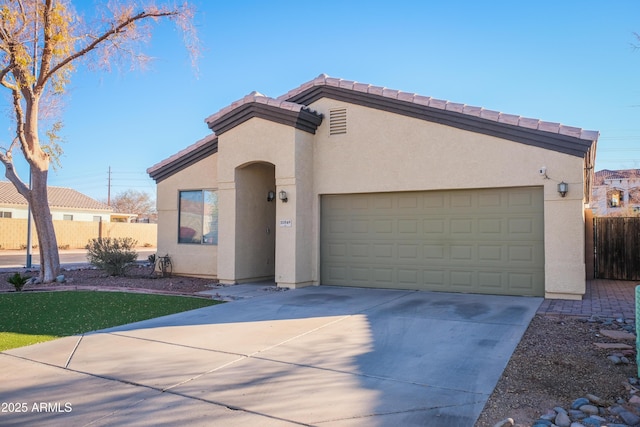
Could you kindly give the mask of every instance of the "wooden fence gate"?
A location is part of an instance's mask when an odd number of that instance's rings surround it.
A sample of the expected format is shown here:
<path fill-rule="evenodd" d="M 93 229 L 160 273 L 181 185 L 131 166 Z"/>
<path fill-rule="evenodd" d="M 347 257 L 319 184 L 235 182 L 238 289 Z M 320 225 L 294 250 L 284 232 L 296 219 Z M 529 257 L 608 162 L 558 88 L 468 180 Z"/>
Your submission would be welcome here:
<path fill-rule="evenodd" d="M 595 272 L 595 278 L 623 280 L 640 280 L 640 217 L 595 217 L 594 222 Z"/>

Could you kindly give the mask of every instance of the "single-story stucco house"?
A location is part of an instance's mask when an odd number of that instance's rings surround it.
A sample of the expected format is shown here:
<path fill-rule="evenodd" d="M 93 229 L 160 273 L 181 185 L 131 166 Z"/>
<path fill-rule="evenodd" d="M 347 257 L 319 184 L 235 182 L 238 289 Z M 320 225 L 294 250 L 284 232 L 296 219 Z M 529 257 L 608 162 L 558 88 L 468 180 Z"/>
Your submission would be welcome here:
<path fill-rule="evenodd" d="M 216 278 L 224 284 L 272 279 L 280 286 L 334 285 L 516 295 L 531 295 L 579 300 L 585 291 L 585 209 L 591 190 L 598 132 L 503 113 L 322 75 L 275 99 L 253 92 L 205 119 L 213 133 L 147 170 L 157 184 L 158 253 L 171 256 L 174 273 Z"/>
<path fill-rule="evenodd" d="M 84 194 L 70 188 L 50 186 L 47 189 L 52 220 L 79 221 L 99 221 L 109 222 L 113 213 L 112 208 Z M 28 218 L 28 202 L 16 189 L 14 185 L 8 181 L 0 181 L 0 218 L 24 219 Z"/>

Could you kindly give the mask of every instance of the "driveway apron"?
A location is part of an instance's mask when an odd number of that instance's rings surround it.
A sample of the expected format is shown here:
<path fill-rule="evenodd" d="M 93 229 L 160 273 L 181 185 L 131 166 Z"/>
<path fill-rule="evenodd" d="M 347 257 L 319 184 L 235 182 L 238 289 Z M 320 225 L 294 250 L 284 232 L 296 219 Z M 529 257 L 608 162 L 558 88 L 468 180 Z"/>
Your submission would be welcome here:
<path fill-rule="evenodd" d="M 0 425 L 51 425 L 59 422 L 69 426 L 155 425 L 288 426 L 473 426 L 542 299 L 536 298 L 319 286 L 265 295 L 26 347 L 0 353 Z"/>

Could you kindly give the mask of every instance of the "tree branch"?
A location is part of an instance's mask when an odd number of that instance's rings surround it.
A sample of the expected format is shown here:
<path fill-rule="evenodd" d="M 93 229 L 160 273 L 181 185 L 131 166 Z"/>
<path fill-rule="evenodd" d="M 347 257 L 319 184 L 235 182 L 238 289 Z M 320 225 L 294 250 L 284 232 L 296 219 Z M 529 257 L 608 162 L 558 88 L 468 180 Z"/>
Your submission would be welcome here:
<path fill-rule="evenodd" d="M 175 16 L 180 13 L 176 11 L 164 11 L 148 12 L 142 11 L 125 19 L 100 36 L 97 36 L 93 41 L 83 48 L 75 52 L 53 67 L 45 75 L 40 77 L 41 80 L 46 81 L 54 75 L 61 69 L 77 59 L 96 49 L 98 47 L 104 42 L 109 40 L 113 37 L 127 30 L 127 27 L 138 21 L 148 18 L 158 18 L 162 17 Z"/>
<path fill-rule="evenodd" d="M 15 170 L 13 163 L 10 149 L 5 153 L 0 153 L 0 161 L 5 167 L 5 176 L 9 181 L 13 183 L 19 193 L 28 200 L 30 199 L 30 192 L 28 186 L 20 179 Z M 15 139 L 12 145 L 13 146 L 15 142 Z"/>

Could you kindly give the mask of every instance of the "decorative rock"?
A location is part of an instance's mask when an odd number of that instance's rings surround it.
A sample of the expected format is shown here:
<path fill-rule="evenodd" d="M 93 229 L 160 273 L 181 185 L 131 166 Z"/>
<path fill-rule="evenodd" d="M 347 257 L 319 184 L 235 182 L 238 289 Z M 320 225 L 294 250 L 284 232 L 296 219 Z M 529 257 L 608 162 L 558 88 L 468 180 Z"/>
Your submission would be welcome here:
<path fill-rule="evenodd" d="M 621 412 L 620 411 L 619 415 L 623 420 L 626 424 L 633 425 L 639 424 L 640 422 L 640 417 L 639 417 L 631 412 L 625 410 Z"/>
<path fill-rule="evenodd" d="M 622 364 L 621 358 L 615 355 L 611 355 L 606 358 L 611 361 L 614 365 L 618 365 Z"/>
<path fill-rule="evenodd" d="M 615 415 L 619 415 L 622 412 L 626 410 L 625 408 L 619 405 L 615 405 L 609 408 L 609 412 Z M 623 402 L 625 401 L 621 402 L 619 403 L 625 403 Z"/>
<path fill-rule="evenodd" d="M 597 415 L 599 412 L 599 408 L 593 405 L 587 404 L 588 405 L 583 405 L 579 407 L 579 410 L 589 415 Z"/>
<path fill-rule="evenodd" d="M 562 413 L 567 414 L 567 411 L 563 408 L 559 406 L 555 407 L 552 409 L 557 413 Z"/>
<path fill-rule="evenodd" d="M 561 427 L 570 427 L 571 423 L 571 420 L 566 412 L 559 412 L 556 417 L 554 423 L 555 421 L 556 426 Z"/>
<path fill-rule="evenodd" d="M 604 399 L 592 394 L 587 394 L 585 397 L 591 402 L 596 405 L 601 406 L 607 406 L 607 404 Z"/>
<path fill-rule="evenodd" d="M 602 422 L 597 418 L 593 417 L 588 417 L 581 420 L 581 424 L 585 426 L 586 427 L 600 427 L 602 426 Z"/>
<path fill-rule="evenodd" d="M 630 362 L 628 358 L 624 356 L 620 357 L 620 360 L 622 364 L 629 364 Z"/>
<path fill-rule="evenodd" d="M 549 420 L 544 419 L 540 418 L 533 423 L 532 427 L 548 427 L 552 426 L 552 422 Z"/>
<path fill-rule="evenodd" d="M 607 330 L 603 329 L 599 331 L 601 334 L 610 338 L 624 340 L 635 340 L 635 335 L 625 331 L 611 330 Z"/>
<path fill-rule="evenodd" d="M 578 410 L 581 406 L 590 404 L 588 399 L 584 397 L 581 397 L 577 399 L 571 404 L 571 409 L 576 410 Z"/>
<path fill-rule="evenodd" d="M 573 420 L 580 420 L 586 417 L 586 414 L 579 410 L 570 410 L 569 413 L 570 418 Z"/>
<path fill-rule="evenodd" d="M 493 427 L 513 427 L 515 423 L 513 419 L 511 418 L 507 418 L 495 424 L 494 425 Z"/>
<path fill-rule="evenodd" d="M 61 283 L 65 282 L 65 277 L 64 275 L 60 275 L 56 277 L 56 282 Z"/>
<path fill-rule="evenodd" d="M 640 396 L 636 395 L 630 396 L 629 403 L 636 405 L 640 405 Z"/>
<path fill-rule="evenodd" d="M 554 420 L 557 414 L 556 415 L 556 411 L 549 409 L 546 413 L 540 417 L 540 419 L 552 421 Z"/>
<path fill-rule="evenodd" d="M 599 348 L 606 349 L 615 349 L 630 350 L 635 348 L 627 344 L 621 343 L 594 343 L 595 346 Z"/>

